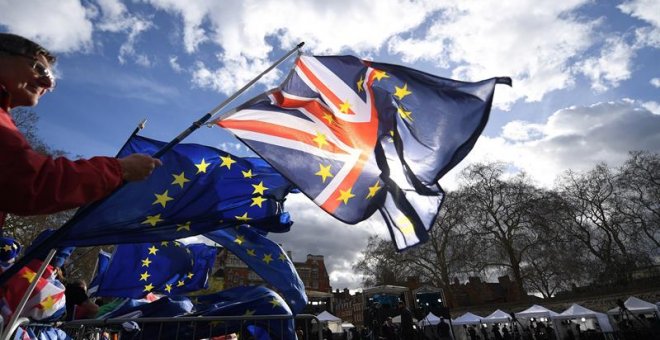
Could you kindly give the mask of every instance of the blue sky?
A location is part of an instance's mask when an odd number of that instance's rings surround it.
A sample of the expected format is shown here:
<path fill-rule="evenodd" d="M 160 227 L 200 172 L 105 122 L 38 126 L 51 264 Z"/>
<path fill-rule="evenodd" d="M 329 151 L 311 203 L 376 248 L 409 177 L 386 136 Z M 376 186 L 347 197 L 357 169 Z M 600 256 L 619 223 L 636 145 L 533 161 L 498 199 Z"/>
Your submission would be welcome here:
<path fill-rule="evenodd" d="M 540 185 L 551 187 L 555 178 L 567 169 L 586 170 L 601 161 L 615 167 L 626 159 L 628 150 L 660 151 L 660 3 L 656 0 L 613 1 L 497 1 L 418 1 L 384 0 L 377 2 L 362 0 L 321 1 L 269 0 L 257 1 L 107 0 L 0 0 L 0 30 L 30 37 L 60 55 L 56 70 L 59 80 L 57 90 L 44 96 L 35 110 L 40 116 L 40 134 L 49 145 L 79 156 L 113 155 L 142 118 L 149 119 L 143 135 L 168 141 L 229 96 L 300 41 L 305 41 L 305 54 L 352 54 L 367 59 L 406 65 L 439 75 L 464 80 L 478 80 L 495 76 L 512 76 L 514 87 L 497 86 L 491 119 L 484 133 L 468 158 L 440 182 L 448 189 L 457 188 L 456 174 L 470 162 L 501 160 L 527 173 Z M 350 270 L 371 233 L 386 235 L 385 227 L 377 216 L 353 227 L 334 221 L 300 195 L 290 200 L 288 207 L 296 223 L 292 232 L 277 239 L 301 262 L 308 253 L 325 255 L 333 288 L 359 288 L 359 278 Z M 220 128 L 201 128 L 186 141 L 213 145 L 242 156 L 248 150 Z M 235 105 L 279 83 L 290 67 L 291 59 L 236 101 Z"/>

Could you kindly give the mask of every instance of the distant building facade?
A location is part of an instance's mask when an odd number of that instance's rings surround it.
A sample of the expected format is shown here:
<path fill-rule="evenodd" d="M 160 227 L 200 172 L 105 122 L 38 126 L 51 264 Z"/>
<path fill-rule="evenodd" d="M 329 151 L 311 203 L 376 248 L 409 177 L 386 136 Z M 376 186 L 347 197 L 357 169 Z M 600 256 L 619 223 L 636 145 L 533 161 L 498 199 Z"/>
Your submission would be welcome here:
<path fill-rule="evenodd" d="M 498 303 L 505 303 L 521 301 L 527 292 L 520 292 L 516 285 L 507 275 L 498 277 L 498 282 L 484 282 L 478 277 L 470 277 L 466 283 L 462 285 L 456 278 L 450 286 L 451 294 L 448 302 L 449 306 L 453 308 L 458 307 L 480 305 Z"/>

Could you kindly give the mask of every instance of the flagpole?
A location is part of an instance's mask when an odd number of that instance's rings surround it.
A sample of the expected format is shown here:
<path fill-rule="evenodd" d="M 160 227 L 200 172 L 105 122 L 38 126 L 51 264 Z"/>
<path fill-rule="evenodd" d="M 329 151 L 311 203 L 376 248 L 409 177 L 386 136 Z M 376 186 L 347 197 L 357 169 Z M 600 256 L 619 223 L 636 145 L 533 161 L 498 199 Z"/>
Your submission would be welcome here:
<path fill-rule="evenodd" d="M 32 282 L 31 282 L 21 300 L 14 311 L 10 320 L 6 325 L 1 338 L 3 340 L 8 340 L 13 332 L 14 325 L 19 317 L 25 306 L 30 296 L 36 287 L 39 281 L 53 257 L 55 256 L 57 250 L 54 248 L 50 250 L 50 251 L 44 260 L 36 274 L 36 275 Z"/>
<path fill-rule="evenodd" d="M 203 125 L 214 116 L 222 109 L 243 93 L 264 75 L 289 58 L 293 54 L 298 51 L 305 43 L 301 42 L 261 73 L 228 98 L 211 110 L 185 130 L 153 155 L 154 158 L 158 158 L 193 132 Z"/>
<path fill-rule="evenodd" d="M 185 130 L 166 145 L 155 153 L 152 157 L 156 158 L 160 157 L 202 125 L 216 114 L 224 107 L 244 92 L 252 85 L 258 81 L 262 76 L 283 62 L 303 46 L 305 42 L 301 42 L 272 65 L 231 96 L 210 111 L 197 121 L 194 122 L 189 128 Z M 73 221 L 79 215 L 85 214 L 103 202 L 112 194 L 103 199 L 94 202 L 82 208 L 69 220 L 52 234 L 37 245 L 34 245 L 35 249 L 42 248 L 50 249 L 56 246 L 59 241 L 66 236 Z M 14 275 L 32 259 L 34 255 L 26 254 L 15 262 L 15 264 L 4 272 L 0 274 L 0 286 L 4 285 L 10 277 Z M 132 134 L 135 134 L 141 129 L 137 127 Z"/>

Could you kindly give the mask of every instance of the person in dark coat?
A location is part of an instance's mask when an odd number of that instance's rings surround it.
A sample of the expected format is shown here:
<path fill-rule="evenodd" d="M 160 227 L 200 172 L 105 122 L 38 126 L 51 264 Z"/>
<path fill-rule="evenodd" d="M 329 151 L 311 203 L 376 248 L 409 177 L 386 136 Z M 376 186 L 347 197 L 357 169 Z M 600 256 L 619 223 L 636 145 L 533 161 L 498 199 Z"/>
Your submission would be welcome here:
<path fill-rule="evenodd" d="M 414 339 L 414 335 L 413 320 L 412 312 L 406 307 L 404 301 L 399 301 L 398 306 L 400 312 L 401 320 L 401 340 L 409 340 Z"/>

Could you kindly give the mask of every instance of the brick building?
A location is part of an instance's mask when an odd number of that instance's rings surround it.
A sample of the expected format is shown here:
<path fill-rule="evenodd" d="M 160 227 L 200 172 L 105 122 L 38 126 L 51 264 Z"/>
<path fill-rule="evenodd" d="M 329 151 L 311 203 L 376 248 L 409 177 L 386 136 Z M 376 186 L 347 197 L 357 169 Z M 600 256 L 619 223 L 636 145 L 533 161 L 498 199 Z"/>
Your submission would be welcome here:
<path fill-rule="evenodd" d="M 478 277 L 470 277 L 467 283 L 461 284 L 456 278 L 450 286 L 451 296 L 449 300 L 449 307 L 456 307 L 480 305 L 498 303 L 506 303 L 520 301 L 526 296 L 526 292 L 520 292 L 516 285 L 507 275 L 498 277 L 498 282 L 484 282 Z"/>

